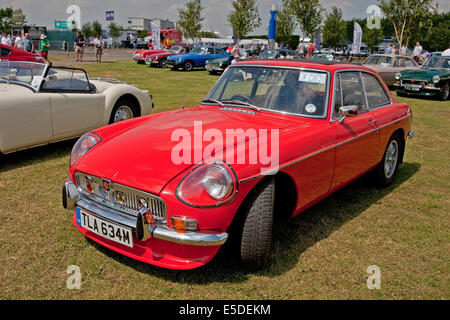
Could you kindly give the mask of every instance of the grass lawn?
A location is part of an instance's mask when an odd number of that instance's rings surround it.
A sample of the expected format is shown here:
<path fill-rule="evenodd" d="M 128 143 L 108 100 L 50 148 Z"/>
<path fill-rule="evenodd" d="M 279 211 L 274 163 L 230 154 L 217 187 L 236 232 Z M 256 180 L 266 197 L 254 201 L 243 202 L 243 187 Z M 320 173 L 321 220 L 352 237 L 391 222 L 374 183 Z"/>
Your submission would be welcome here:
<path fill-rule="evenodd" d="M 70 151 L 74 140 L 7 155 L 0 162 L 0 299 L 291 299 L 450 299 L 450 221 L 449 217 L 450 171 L 450 103 L 416 98 L 398 98 L 413 107 L 413 128 L 417 137 L 408 141 L 404 162 L 395 183 L 387 189 L 375 189 L 364 177 L 304 213 L 299 217 L 276 228 L 270 266 L 264 271 L 253 273 L 242 268 L 223 252 L 205 267 L 190 271 L 171 271 L 138 262 L 115 253 L 85 239 L 71 223 L 72 215 L 61 207 L 61 187 L 67 172 Z M 115 77 L 149 90 L 153 94 L 157 112 L 198 104 L 218 78 L 204 71 L 180 72 L 150 68 L 130 61 L 119 61 L 112 63 L 92 64 L 85 67 L 92 76 Z M 81 290 L 66 289 L 67 268 L 70 264 L 79 266 L 82 273 Z M 370 290 L 366 287 L 367 269 L 371 264 L 381 267 L 381 290 Z"/>

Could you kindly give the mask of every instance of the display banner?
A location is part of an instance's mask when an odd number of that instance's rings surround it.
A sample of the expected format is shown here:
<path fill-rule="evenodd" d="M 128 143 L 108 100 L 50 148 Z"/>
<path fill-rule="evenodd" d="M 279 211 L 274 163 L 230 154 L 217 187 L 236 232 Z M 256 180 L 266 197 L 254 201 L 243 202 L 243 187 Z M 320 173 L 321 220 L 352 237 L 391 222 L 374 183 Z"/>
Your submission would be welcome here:
<path fill-rule="evenodd" d="M 151 23 L 151 28 L 152 36 L 151 34 L 152 39 L 153 49 L 159 49 L 161 48 L 160 43 L 160 29 L 159 27 L 156 23 L 152 22 Z"/>
<path fill-rule="evenodd" d="M 353 53 L 357 54 L 361 53 L 360 52 L 362 37 L 362 30 L 360 25 L 356 22 L 354 22 L 354 27 L 353 42 L 352 49 Z"/>
<path fill-rule="evenodd" d="M 114 21 L 114 11 L 106 11 L 106 21 Z"/>

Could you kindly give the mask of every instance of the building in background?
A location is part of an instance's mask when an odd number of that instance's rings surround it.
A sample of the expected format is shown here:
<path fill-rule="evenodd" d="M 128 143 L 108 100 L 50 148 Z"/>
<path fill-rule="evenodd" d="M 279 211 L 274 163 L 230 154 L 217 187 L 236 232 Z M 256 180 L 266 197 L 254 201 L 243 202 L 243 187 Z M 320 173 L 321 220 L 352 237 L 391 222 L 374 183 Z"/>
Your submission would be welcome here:
<path fill-rule="evenodd" d="M 151 30 L 151 22 L 153 22 L 161 29 L 175 29 L 175 23 L 167 19 L 151 18 L 153 19 L 141 17 L 129 17 L 128 20 L 128 29 L 131 30 L 140 31 L 147 30 L 147 31 Z"/>

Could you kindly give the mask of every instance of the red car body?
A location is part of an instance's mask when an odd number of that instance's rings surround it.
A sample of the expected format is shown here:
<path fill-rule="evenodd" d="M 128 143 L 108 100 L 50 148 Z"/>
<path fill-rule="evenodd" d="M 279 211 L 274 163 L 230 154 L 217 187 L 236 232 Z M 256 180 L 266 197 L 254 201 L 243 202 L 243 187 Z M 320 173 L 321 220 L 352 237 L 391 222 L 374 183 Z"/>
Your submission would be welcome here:
<path fill-rule="evenodd" d="M 169 51 L 165 51 L 161 53 L 156 53 L 148 55 L 147 54 L 146 60 L 146 64 L 148 64 L 151 66 L 155 66 L 166 67 L 167 58 L 173 55 L 176 55 L 189 52 L 189 47 L 175 46 L 173 46 Z"/>
<path fill-rule="evenodd" d="M 134 51 L 133 55 L 133 59 L 138 63 L 145 63 L 146 57 L 153 54 L 163 53 L 166 51 L 162 50 L 150 49 L 146 50 L 145 49 L 141 50 L 138 50 Z"/>
<path fill-rule="evenodd" d="M 228 129 L 279 129 L 279 169 L 275 176 L 275 197 L 284 196 L 291 205 L 285 208 L 294 217 L 369 171 L 379 167 L 387 158 L 387 147 L 393 136 L 397 137 L 402 149 L 398 148 L 398 163 L 402 161 L 406 138 L 411 135 L 411 109 L 406 103 L 397 103 L 386 86 L 375 72 L 362 66 L 343 64 L 313 63 L 296 61 L 254 61 L 238 62 L 229 68 L 246 66 L 303 69 L 324 71 L 329 75 L 326 103 L 327 112 L 325 118 L 313 118 L 301 117 L 281 112 L 225 110 L 223 106 L 211 102 L 195 107 L 156 114 L 112 125 L 95 130 L 95 134 L 102 138 L 100 142 L 69 168 L 69 179 L 65 182 L 80 189 L 75 174 L 79 172 L 150 193 L 162 199 L 165 205 L 167 217 L 162 228 L 173 232 L 175 228 L 171 224 L 171 217 L 180 215 L 195 219 L 198 224 L 194 235 L 227 236 L 236 215 L 246 202 L 248 198 L 267 176 L 261 174 L 260 165 L 233 164 L 232 169 L 236 176 L 237 185 L 234 197 L 222 205 L 206 207 L 197 207 L 180 200 L 176 189 L 197 164 L 174 164 L 171 158 L 171 152 L 178 143 L 170 138 L 174 130 L 182 128 L 195 135 L 193 123 L 200 120 L 204 123 L 204 130 L 212 128 L 224 132 Z M 73 216 L 73 223 L 85 236 L 104 246 L 129 257 L 161 267 L 175 269 L 192 269 L 205 265 L 216 255 L 223 241 L 204 245 L 183 240 L 190 236 L 191 232 L 180 233 L 177 241 L 156 232 L 146 240 L 140 241 L 133 232 L 134 244 L 132 248 L 117 243 L 79 226 L 76 212 Z M 333 106 L 336 98 L 333 93 L 339 74 L 350 71 L 368 73 L 377 79 L 388 96 L 390 103 L 353 117 L 346 118 L 342 123 L 332 120 Z M 244 136 L 225 149 L 223 153 L 234 152 L 238 145 L 246 141 Z M 70 209 L 79 205 L 79 198 L 66 191 L 67 196 L 63 191 L 63 201 L 78 201 Z M 84 209 L 96 211 L 97 203 Z"/>
<path fill-rule="evenodd" d="M 37 54 L 31 53 L 14 47 L 1 44 L 0 45 L 0 60 L 18 61 L 22 61 L 37 62 L 45 63 L 45 59 L 41 56 Z"/>

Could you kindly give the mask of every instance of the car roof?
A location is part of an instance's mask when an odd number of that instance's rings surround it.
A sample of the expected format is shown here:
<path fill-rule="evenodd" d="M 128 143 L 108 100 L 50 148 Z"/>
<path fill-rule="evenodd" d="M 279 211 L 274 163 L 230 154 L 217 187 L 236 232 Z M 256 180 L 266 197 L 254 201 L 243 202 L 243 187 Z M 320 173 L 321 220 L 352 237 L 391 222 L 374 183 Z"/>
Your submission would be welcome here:
<path fill-rule="evenodd" d="M 334 72 L 340 70 L 352 69 L 359 70 L 363 70 L 373 72 L 373 70 L 363 66 L 359 64 L 346 62 L 334 61 L 329 61 L 313 60 L 315 61 L 300 59 L 270 59 L 266 60 L 260 59 L 248 59 L 250 60 L 241 61 L 234 64 L 232 66 L 243 65 L 261 65 L 270 67 L 271 66 L 292 67 L 297 68 L 295 67 L 323 70 Z"/>

